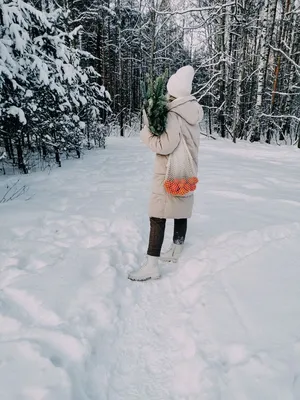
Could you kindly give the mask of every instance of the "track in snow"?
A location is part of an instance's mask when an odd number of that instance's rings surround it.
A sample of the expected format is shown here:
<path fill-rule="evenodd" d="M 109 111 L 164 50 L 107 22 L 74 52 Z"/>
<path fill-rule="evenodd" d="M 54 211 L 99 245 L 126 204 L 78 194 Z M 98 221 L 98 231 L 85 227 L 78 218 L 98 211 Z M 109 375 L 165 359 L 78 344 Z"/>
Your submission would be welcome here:
<path fill-rule="evenodd" d="M 30 201 L 20 200 L 0 206 L 1 229 L 0 238 L 0 400 L 138 400 L 200 400 L 294 400 L 300 398 L 300 274 L 299 263 L 300 213 L 299 152 L 269 146 L 203 141 L 200 150 L 200 182 L 193 219 L 189 222 L 188 241 L 180 264 L 162 266 L 163 279 L 156 282 L 134 283 L 127 280 L 127 273 L 142 262 L 148 239 L 147 207 L 151 181 L 153 156 L 135 139 L 110 139 L 107 150 L 89 153 L 83 160 L 71 161 L 48 177 L 43 173 L 21 178 L 35 195 Z M 171 239 L 171 223 L 165 240 Z"/>

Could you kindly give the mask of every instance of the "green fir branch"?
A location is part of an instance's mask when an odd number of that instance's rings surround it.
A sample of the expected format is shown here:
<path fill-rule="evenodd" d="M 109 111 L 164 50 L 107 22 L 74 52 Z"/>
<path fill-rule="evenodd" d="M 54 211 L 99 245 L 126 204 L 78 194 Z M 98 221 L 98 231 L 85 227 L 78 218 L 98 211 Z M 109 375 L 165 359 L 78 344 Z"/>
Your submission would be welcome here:
<path fill-rule="evenodd" d="M 159 136 L 164 133 L 166 128 L 167 122 L 167 115 L 168 111 L 166 94 L 167 72 L 164 73 L 164 74 L 158 77 L 152 82 L 148 75 L 145 82 L 142 83 L 142 91 L 144 98 L 144 108 L 148 118 L 149 124 L 149 128 L 153 135 Z"/>

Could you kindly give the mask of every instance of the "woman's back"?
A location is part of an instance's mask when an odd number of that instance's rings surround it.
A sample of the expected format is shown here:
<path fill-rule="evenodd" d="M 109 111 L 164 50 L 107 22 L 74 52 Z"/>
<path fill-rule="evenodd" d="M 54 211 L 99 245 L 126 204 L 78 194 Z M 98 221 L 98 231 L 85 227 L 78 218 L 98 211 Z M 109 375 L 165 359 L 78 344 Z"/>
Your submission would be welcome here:
<path fill-rule="evenodd" d="M 195 162 L 197 165 L 198 157 L 198 150 L 200 138 L 200 134 L 199 123 L 203 117 L 203 113 L 202 106 L 199 104 L 194 96 L 189 96 L 182 98 L 176 99 L 169 104 L 169 110 L 168 118 L 176 118 L 179 124 L 179 129 L 181 133 L 184 137 L 188 147 Z"/>

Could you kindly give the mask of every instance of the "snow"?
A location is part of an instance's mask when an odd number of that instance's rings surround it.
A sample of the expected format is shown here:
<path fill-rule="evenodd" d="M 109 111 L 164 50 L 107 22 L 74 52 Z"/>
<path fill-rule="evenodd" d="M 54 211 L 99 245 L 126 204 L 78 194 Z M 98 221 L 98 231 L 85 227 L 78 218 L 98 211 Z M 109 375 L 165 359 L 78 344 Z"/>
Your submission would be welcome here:
<path fill-rule="evenodd" d="M 22 124 L 26 124 L 27 122 L 24 112 L 21 108 L 15 106 L 11 106 L 6 113 L 15 116 L 17 116 Z"/>
<path fill-rule="evenodd" d="M 21 177 L 20 184 L 30 187 L 26 196 L 0 205 L 0 398 L 4 400 L 122 400 L 126 399 L 171 400 L 292 400 L 300 398 L 300 270 L 299 266 L 300 214 L 299 149 L 244 143 L 202 140 L 200 154 L 199 188 L 197 192 L 193 217 L 189 222 L 186 247 L 179 265 L 162 265 L 162 280 L 136 284 L 127 279 L 128 272 L 139 267 L 146 250 L 148 235 L 147 207 L 153 167 L 153 155 L 134 137 L 127 139 L 109 138 L 106 150 L 88 152 L 81 160 L 72 160 L 50 173 L 38 173 Z M 0 200 L 12 178 L 0 177 Z M 172 227 L 169 222 L 166 237 L 166 247 L 171 238 Z"/>
<path fill-rule="evenodd" d="M 1 148 L 0 149 L 0 161 L 5 159 L 7 156 L 6 151 Z"/>

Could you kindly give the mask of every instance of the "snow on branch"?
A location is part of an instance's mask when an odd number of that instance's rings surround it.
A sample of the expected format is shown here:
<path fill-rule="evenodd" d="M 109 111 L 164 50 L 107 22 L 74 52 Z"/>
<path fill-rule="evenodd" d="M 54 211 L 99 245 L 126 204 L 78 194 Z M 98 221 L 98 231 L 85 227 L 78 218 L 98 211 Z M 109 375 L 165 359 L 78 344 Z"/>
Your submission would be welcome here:
<path fill-rule="evenodd" d="M 24 112 L 22 109 L 15 106 L 11 106 L 8 110 L 7 113 L 13 116 L 18 117 L 19 121 L 23 124 L 25 125 L 27 122 Z"/>
<path fill-rule="evenodd" d="M 269 46 L 275 51 L 279 52 L 289 61 L 298 69 L 300 70 L 300 65 L 299 65 L 292 59 L 283 51 L 281 49 L 274 47 L 271 45 Z"/>
<path fill-rule="evenodd" d="M 116 16 L 116 12 L 111 9 L 103 5 L 99 5 L 93 9 L 90 9 L 85 11 L 81 13 L 79 17 L 73 20 L 73 23 L 76 23 L 81 22 L 86 19 L 90 19 L 93 17 L 99 17 L 100 12 L 103 11 L 104 11 L 113 18 L 117 17 Z"/>
<path fill-rule="evenodd" d="M 210 80 L 201 87 L 197 91 L 192 94 L 195 96 L 199 94 L 199 93 L 203 91 L 208 87 L 209 87 L 209 91 L 213 85 L 218 81 L 221 74 L 218 70 L 218 72 L 210 78 Z M 207 90 L 205 93 L 201 98 L 205 96 L 207 94 Z"/>
<path fill-rule="evenodd" d="M 157 14 L 162 15 L 181 15 L 189 13 L 198 12 L 208 11 L 213 10 L 220 10 L 223 8 L 231 6 L 237 4 L 234 2 L 230 2 L 226 4 L 223 4 L 220 6 L 213 5 L 204 7 L 192 8 L 180 11 L 179 10 L 175 11 L 160 11 L 153 8 L 151 9 L 154 10 Z"/>
<path fill-rule="evenodd" d="M 299 122 L 300 122 L 300 118 L 294 115 L 275 115 L 262 113 L 261 116 L 265 117 L 274 118 L 278 118 L 285 119 L 289 118 L 294 119 Z"/>

